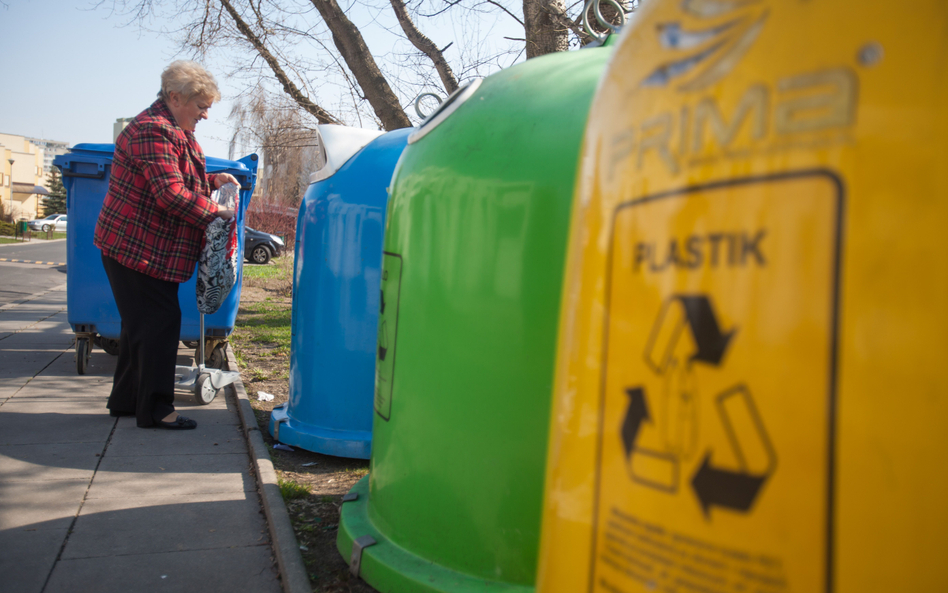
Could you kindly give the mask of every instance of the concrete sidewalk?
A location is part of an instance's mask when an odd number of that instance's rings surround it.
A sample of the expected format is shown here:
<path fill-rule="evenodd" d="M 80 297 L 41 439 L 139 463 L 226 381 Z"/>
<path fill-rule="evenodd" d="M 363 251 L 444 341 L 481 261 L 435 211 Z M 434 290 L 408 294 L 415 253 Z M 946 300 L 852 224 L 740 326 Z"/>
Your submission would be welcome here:
<path fill-rule="evenodd" d="M 0 308 L 0 590 L 20 593 L 185 591 L 190 592 L 236 591 L 277 592 L 282 588 L 233 395 L 222 393 L 210 406 L 196 406 L 185 393 L 175 399 L 179 411 L 199 422 L 196 431 L 174 431 L 136 428 L 134 418 L 111 419 L 105 409 L 115 358 L 95 347 L 87 375 L 77 375 L 72 334 L 66 318 L 66 294 L 64 286 L 26 302 Z M 191 364 L 191 350 L 181 349 L 178 364 Z"/>

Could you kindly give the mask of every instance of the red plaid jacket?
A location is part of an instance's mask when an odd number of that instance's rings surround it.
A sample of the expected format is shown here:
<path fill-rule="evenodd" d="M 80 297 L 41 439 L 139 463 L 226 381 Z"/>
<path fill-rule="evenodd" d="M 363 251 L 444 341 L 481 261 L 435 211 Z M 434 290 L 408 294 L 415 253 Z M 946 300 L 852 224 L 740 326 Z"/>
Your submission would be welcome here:
<path fill-rule="evenodd" d="M 163 101 L 159 99 L 132 121 L 116 140 L 109 187 L 95 230 L 94 243 L 107 256 L 132 269 L 162 280 L 177 282 L 187 281 L 194 271 L 203 241 L 205 228 L 214 218 L 218 208 L 208 197 L 213 189 L 214 175 L 207 176 L 204 155 L 192 132 L 181 129 Z"/>

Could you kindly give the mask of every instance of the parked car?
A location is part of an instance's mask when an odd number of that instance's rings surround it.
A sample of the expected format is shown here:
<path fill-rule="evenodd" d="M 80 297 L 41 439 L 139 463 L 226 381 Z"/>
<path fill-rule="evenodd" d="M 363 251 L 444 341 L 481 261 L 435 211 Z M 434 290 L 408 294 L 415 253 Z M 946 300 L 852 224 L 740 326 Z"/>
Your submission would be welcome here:
<path fill-rule="evenodd" d="M 65 232 L 67 229 L 67 214 L 51 214 L 45 218 L 36 220 L 29 221 L 28 224 L 29 228 L 34 231 L 41 231 L 46 232 L 52 228 L 54 228 L 56 232 Z"/>
<path fill-rule="evenodd" d="M 282 239 L 275 235 L 255 230 L 245 226 L 245 246 L 244 255 L 245 259 L 252 263 L 259 264 L 267 264 L 272 257 L 278 257 L 282 255 L 285 249 L 285 245 Z"/>

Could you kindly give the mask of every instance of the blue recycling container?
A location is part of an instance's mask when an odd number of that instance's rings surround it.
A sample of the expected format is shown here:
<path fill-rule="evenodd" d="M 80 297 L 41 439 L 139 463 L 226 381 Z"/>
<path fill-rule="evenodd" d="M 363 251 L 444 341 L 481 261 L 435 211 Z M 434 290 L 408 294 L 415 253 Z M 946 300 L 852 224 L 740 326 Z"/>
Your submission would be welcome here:
<path fill-rule="evenodd" d="M 297 225 L 293 296 L 289 401 L 271 414 L 270 433 L 281 442 L 315 452 L 343 457 L 368 459 L 370 455 L 383 238 L 389 186 L 396 164 L 412 129 L 396 130 L 369 140 L 364 131 L 335 126 L 319 126 L 328 162 L 311 177 L 312 182 L 301 203 Z M 361 150 L 353 151 L 353 143 L 365 145 Z M 340 164 L 339 151 L 347 160 Z"/>
<path fill-rule="evenodd" d="M 57 156 L 53 163 L 62 171 L 62 180 L 67 192 L 67 212 L 69 219 L 67 238 L 67 318 L 76 334 L 95 334 L 118 341 L 121 329 L 121 321 L 101 259 L 101 252 L 93 243 L 95 226 L 108 189 L 114 144 L 76 144 L 67 154 Z M 237 217 L 239 254 L 243 253 L 243 238 L 244 218 L 256 182 L 257 154 L 251 154 L 238 161 L 206 157 L 208 173 L 229 173 L 239 180 L 241 188 Z M 238 266 L 237 282 L 230 294 L 217 312 L 205 316 L 205 337 L 226 337 L 233 331 L 241 290 L 242 266 Z M 200 334 L 195 287 L 197 273 L 179 287 L 179 299 L 182 313 L 181 340 L 198 341 Z"/>

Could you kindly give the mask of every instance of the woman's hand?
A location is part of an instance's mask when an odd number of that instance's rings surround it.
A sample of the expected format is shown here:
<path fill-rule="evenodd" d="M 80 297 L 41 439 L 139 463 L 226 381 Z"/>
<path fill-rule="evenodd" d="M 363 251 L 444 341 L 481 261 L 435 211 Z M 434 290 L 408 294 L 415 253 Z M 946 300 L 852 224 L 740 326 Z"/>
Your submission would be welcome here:
<path fill-rule="evenodd" d="M 214 185 L 216 190 L 228 183 L 240 184 L 237 180 L 233 175 L 226 173 L 216 174 Z"/>
<path fill-rule="evenodd" d="M 216 214 L 219 217 L 225 220 L 229 220 L 233 218 L 235 214 L 235 211 L 231 209 L 219 209 Z"/>

